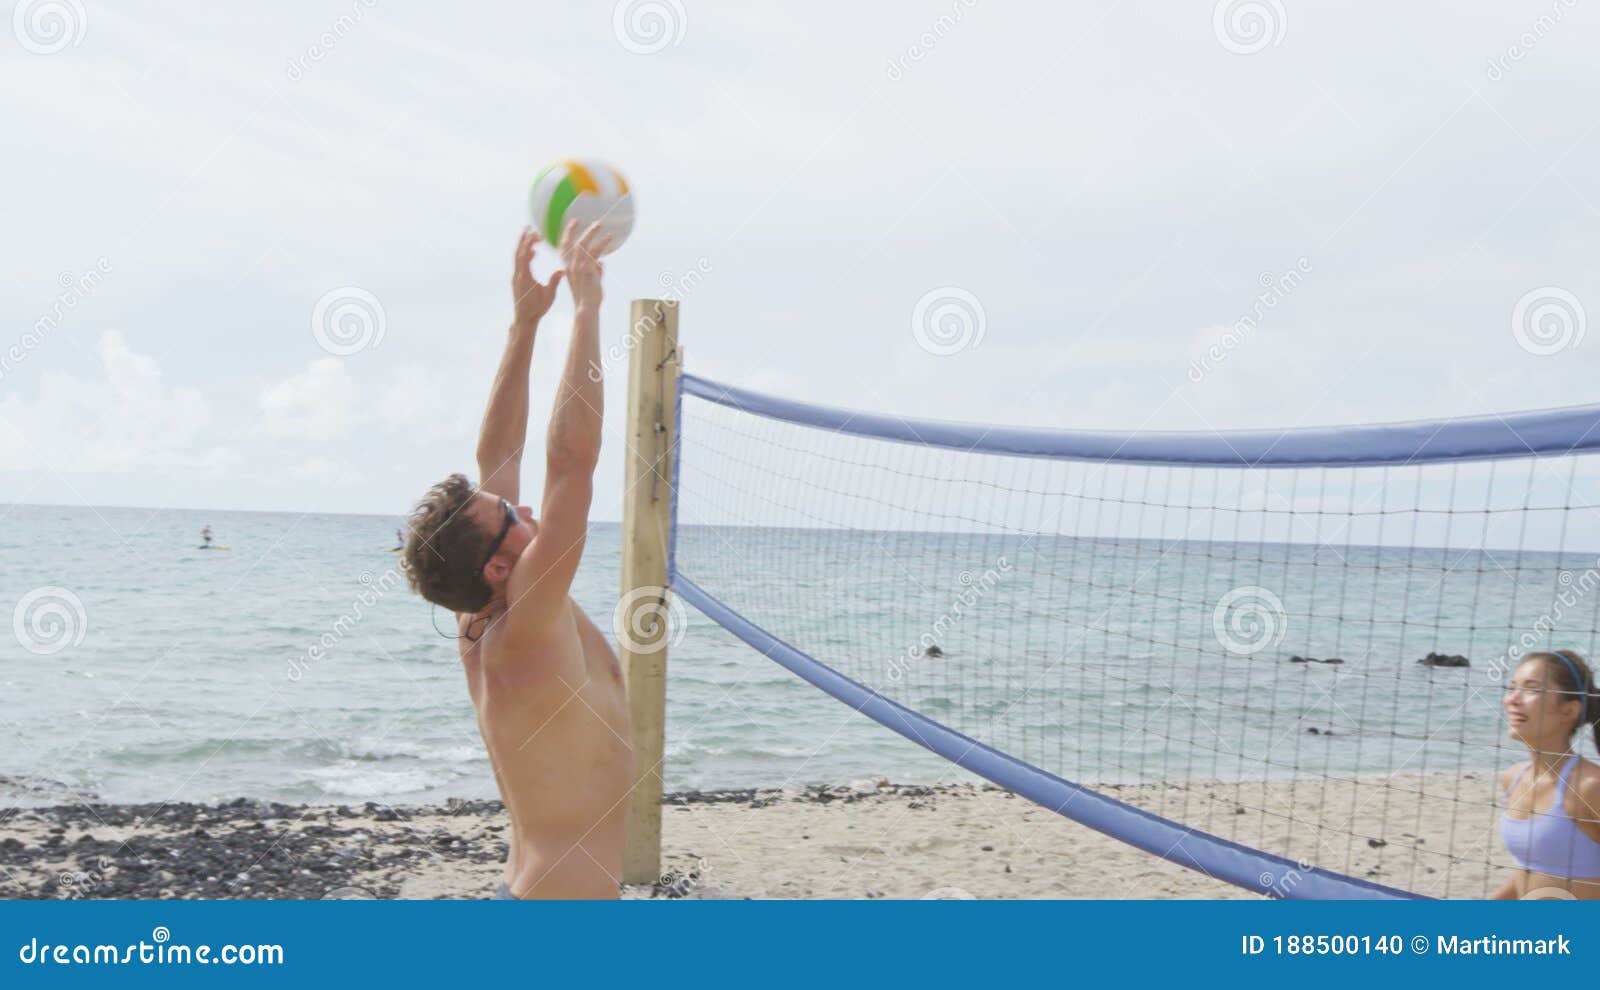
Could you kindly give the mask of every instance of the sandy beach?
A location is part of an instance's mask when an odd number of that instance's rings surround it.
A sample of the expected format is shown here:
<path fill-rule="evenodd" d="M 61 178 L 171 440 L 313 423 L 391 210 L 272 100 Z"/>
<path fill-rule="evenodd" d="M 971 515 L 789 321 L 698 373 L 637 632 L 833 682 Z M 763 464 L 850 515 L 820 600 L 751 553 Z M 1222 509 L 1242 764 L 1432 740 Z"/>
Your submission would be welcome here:
<path fill-rule="evenodd" d="M 1244 890 L 1156 858 L 996 788 L 967 785 L 921 786 L 862 780 L 851 785 L 785 790 L 736 790 L 672 794 L 665 800 L 663 875 L 655 884 L 627 888 L 634 898 L 1244 898 L 1282 893 L 1293 878 L 1264 877 L 1261 891 Z M 219 805 L 85 805 L 0 811 L 0 895 L 9 898 L 486 898 L 500 877 L 509 823 L 498 801 L 453 801 L 445 806 L 299 806 L 239 800 Z M 1149 810 L 1167 812 L 1226 837 L 1394 886 L 1438 896 L 1480 898 L 1510 865 L 1493 839 L 1492 814 L 1480 801 L 1489 783 L 1484 775 L 1436 775 L 1369 781 L 1194 782 L 1108 789 L 1106 793 Z"/>

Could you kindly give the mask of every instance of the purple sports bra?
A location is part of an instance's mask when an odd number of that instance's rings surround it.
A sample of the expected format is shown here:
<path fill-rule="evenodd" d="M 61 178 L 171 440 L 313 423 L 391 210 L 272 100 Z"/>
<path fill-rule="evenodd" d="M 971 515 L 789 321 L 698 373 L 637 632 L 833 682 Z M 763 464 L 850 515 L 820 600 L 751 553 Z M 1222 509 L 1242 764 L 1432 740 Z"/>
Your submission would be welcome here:
<path fill-rule="evenodd" d="M 1550 809 L 1532 814 L 1528 819 L 1518 819 L 1503 813 L 1500 820 L 1501 835 L 1505 845 L 1520 868 L 1557 877 L 1587 879 L 1600 878 L 1600 843 L 1582 831 L 1565 809 L 1565 799 L 1570 776 L 1579 758 L 1574 754 L 1564 765 L 1559 775 L 1555 799 Z M 1525 771 L 1519 771 L 1512 781 L 1507 797 Z"/>

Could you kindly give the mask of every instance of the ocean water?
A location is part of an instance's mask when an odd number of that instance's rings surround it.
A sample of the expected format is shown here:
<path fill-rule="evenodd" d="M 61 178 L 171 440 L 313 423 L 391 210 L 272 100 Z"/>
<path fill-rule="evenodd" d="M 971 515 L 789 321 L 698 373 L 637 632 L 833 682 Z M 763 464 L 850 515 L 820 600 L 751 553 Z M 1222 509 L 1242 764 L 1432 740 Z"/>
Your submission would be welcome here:
<path fill-rule="evenodd" d="M 1594 553 L 1361 546 L 1070 536 L 1037 533 L 861 531 L 718 526 L 679 530 L 678 570 L 758 626 L 903 706 L 1070 781 L 1126 785 L 1182 780 L 1245 780 L 1479 772 L 1507 766 L 1528 754 L 1507 735 L 1501 683 L 1524 649 L 1558 645 L 1592 654 L 1600 610 L 1600 575 Z M 1438 667 L 1418 662 L 1434 652 L 1469 659 L 1466 667 Z"/>
<path fill-rule="evenodd" d="M 406 591 L 393 552 L 396 517 L 189 511 L 17 505 L 0 508 L 0 617 L 14 620 L 0 637 L 0 805 L 103 801 L 213 801 L 242 796 L 291 802 L 418 801 L 495 796 L 492 779 L 452 640 L 449 618 Z M 841 782 L 876 774 L 914 781 L 947 778 L 949 766 L 832 701 L 752 651 L 691 609 L 682 612 L 688 626 L 671 654 L 666 787 L 676 789 Z M 572 594 L 603 629 L 611 629 L 619 578 L 619 527 L 595 524 Z M 199 530 L 209 522 L 225 552 L 197 550 Z M 313 663 L 307 650 L 331 637 L 325 656 Z"/>
<path fill-rule="evenodd" d="M 1151 540 L 683 526 L 679 567 L 739 611 L 853 677 L 978 739 L 1073 779 L 1107 782 L 1480 769 L 1509 764 L 1493 664 L 1522 628 L 1534 628 L 1583 561 L 1549 554 L 1242 544 L 1167 545 Z M 495 794 L 446 616 L 408 593 L 396 568 L 394 517 L 10 506 L 0 527 L 0 603 L 13 626 L 0 640 L 0 804 L 253 798 L 295 802 L 417 802 Z M 689 608 L 677 608 L 668 677 L 667 789 L 797 785 L 881 776 L 905 782 L 972 778 L 817 691 Z M 595 524 L 573 595 L 608 630 L 618 598 L 619 527 Z M 1592 646 L 1596 595 L 1558 622 L 1566 646 Z M 1470 670 L 1428 670 L 1415 660 L 1431 650 L 1471 655 Z M 1219 635 L 1271 639 L 1268 649 L 1236 654 L 1219 646 Z M 1266 587 L 1275 601 L 1246 598 L 1217 608 L 1233 589 Z M 198 551 L 198 530 L 209 522 L 227 551 Z M 1339 666 L 1288 663 L 1291 652 L 1346 660 Z"/>

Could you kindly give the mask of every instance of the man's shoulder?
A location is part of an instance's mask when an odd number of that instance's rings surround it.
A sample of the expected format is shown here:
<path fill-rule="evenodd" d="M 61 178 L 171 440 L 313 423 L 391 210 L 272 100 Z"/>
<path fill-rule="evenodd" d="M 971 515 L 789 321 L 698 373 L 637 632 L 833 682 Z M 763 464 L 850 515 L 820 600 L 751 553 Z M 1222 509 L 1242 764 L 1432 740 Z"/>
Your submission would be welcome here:
<path fill-rule="evenodd" d="M 541 674 L 558 675 L 564 668 L 563 658 L 575 657 L 582 651 L 573 606 L 569 605 L 535 623 L 520 622 L 515 609 L 510 609 L 482 627 L 482 632 L 471 645 L 462 640 L 463 657 L 471 655 L 487 670 L 508 672 L 514 670 L 523 676 Z"/>

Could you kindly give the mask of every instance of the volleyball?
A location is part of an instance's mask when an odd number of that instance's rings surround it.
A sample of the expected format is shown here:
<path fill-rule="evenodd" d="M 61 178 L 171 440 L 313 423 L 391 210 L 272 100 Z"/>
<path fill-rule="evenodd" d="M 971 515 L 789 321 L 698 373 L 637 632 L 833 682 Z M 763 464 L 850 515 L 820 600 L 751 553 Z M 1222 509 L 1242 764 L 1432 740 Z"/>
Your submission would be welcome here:
<path fill-rule="evenodd" d="M 606 253 L 617 250 L 627 238 L 633 226 L 634 208 L 629 186 L 621 173 L 606 164 L 590 160 L 565 159 L 546 167 L 534 180 L 530 194 L 530 212 L 533 225 L 550 245 L 559 246 L 561 233 L 568 220 L 576 220 L 580 231 L 597 221 L 612 239 Z"/>

